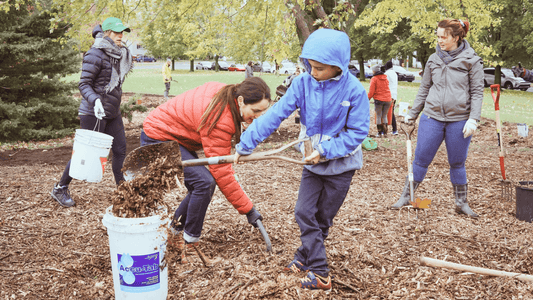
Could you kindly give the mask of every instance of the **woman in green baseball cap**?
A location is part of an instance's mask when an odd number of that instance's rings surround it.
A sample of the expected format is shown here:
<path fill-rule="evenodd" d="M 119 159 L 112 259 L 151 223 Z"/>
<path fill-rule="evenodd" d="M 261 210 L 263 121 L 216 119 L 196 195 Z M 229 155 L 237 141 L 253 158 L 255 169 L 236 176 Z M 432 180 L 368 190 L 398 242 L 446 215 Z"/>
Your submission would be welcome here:
<path fill-rule="evenodd" d="M 92 34 L 95 39 L 93 44 L 83 57 L 82 71 L 79 83 L 79 88 L 82 98 L 79 109 L 80 124 L 82 129 L 94 130 L 113 136 L 112 150 L 113 154 L 112 167 L 117 186 L 124 178 L 121 170 L 126 153 L 126 140 L 123 122 L 120 110 L 122 87 L 126 75 L 132 68 L 132 57 L 128 49 L 122 45 L 123 31 L 130 32 L 129 28 L 123 24 L 120 19 L 112 17 L 106 19 L 101 26 L 97 25 L 93 30 Z M 73 178 L 69 176 L 70 168 L 70 160 L 59 182 L 55 184 L 50 196 L 63 206 L 70 207 L 76 204 L 70 195 L 69 185 Z"/>

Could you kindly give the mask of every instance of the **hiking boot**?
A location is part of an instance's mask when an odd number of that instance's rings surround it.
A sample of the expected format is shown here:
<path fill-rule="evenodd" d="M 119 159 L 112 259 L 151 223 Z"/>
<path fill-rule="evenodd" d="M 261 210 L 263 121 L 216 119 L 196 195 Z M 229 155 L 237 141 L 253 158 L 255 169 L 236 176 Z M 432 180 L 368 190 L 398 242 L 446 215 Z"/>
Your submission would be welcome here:
<path fill-rule="evenodd" d="M 312 290 L 320 290 L 331 291 L 332 285 L 331 280 L 331 276 L 324 277 L 317 275 L 310 271 L 309 271 L 306 277 L 300 280 L 299 285 L 300 288 Z"/>
<path fill-rule="evenodd" d="M 411 200 L 410 189 L 410 184 L 409 179 L 407 176 L 403 192 L 399 199 L 395 204 L 391 206 L 391 209 L 400 209 L 401 207 L 409 205 Z M 413 181 L 413 194 L 417 187 L 419 186 L 420 182 Z"/>
<path fill-rule="evenodd" d="M 308 269 L 308 267 L 307 267 L 297 260 L 295 259 L 289 263 L 289 265 L 284 268 L 284 271 L 289 272 L 295 273 L 299 273 L 303 271 L 307 271 Z"/>
<path fill-rule="evenodd" d="M 199 242 L 189 243 L 185 242 L 183 250 L 181 253 L 181 263 L 184 264 L 192 263 L 195 260 L 200 259 L 206 267 L 211 267 L 223 260 L 219 257 L 215 257 L 214 259 L 210 259 L 202 253 L 199 247 Z"/>
<path fill-rule="evenodd" d="M 463 185 L 457 185 L 453 184 L 454 191 L 456 208 L 455 209 L 457 213 L 461 214 L 465 214 L 473 218 L 478 218 L 478 215 L 474 212 L 472 210 L 468 205 L 467 196 L 468 191 L 467 184 Z"/>
<path fill-rule="evenodd" d="M 56 184 L 50 194 L 51 194 L 52 198 L 56 200 L 61 206 L 67 207 L 71 207 L 75 205 L 75 203 L 71 197 L 69 191 L 68 186 L 59 186 Z"/>

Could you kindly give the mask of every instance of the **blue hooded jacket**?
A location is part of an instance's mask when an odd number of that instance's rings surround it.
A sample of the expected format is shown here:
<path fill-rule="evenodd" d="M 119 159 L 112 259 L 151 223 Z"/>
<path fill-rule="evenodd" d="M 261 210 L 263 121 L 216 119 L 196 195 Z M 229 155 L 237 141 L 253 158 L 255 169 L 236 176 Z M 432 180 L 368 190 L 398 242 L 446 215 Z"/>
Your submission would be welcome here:
<path fill-rule="evenodd" d="M 348 36 L 344 32 L 328 29 L 319 29 L 311 34 L 305 42 L 300 59 L 307 71 L 293 80 L 285 95 L 262 116 L 255 120 L 251 124 L 241 136 L 240 143 L 236 145 L 236 151 L 242 155 L 250 155 L 257 145 L 268 137 L 272 132 L 278 128 L 282 121 L 291 115 L 296 109 L 300 108 L 301 121 L 301 129 L 299 138 L 310 138 L 314 149 L 318 150 L 321 156 L 319 164 L 304 166 L 314 173 L 321 175 L 334 175 L 362 168 L 362 155 L 361 144 L 368 134 L 370 120 L 369 115 L 369 101 L 365 90 L 357 78 L 348 71 L 350 56 L 350 44 Z M 309 59 L 325 64 L 339 67 L 342 71 L 339 75 L 333 78 L 321 81 L 317 81 L 311 74 Z M 299 149 L 304 153 L 302 144 Z"/>

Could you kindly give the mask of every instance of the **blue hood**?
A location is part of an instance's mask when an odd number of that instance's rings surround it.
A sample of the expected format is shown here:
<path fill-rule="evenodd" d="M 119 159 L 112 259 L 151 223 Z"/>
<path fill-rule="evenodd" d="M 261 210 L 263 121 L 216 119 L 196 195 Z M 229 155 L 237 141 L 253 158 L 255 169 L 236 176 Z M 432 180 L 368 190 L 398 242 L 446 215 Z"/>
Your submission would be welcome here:
<path fill-rule="evenodd" d="M 343 74 L 347 74 L 350 57 L 350 42 L 348 36 L 343 32 L 335 30 L 322 28 L 315 31 L 309 36 L 304 45 L 300 59 L 306 68 L 308 74 L 311 70 L 311 67 L 308 61 L 309 59 L 317 61 L 324 64 L 333 65 L 338 67 L 342 70 Z"/>

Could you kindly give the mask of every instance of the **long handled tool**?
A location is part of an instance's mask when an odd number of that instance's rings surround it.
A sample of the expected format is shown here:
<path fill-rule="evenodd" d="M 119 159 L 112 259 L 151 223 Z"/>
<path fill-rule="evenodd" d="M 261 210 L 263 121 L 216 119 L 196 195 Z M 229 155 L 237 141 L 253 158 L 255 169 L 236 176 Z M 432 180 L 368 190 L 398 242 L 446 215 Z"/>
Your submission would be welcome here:
<path fill-rule="evenodd" d="M 497 131 L 498 143 L 499 148 L 500 146 L 499 156 L 500 164 L 500 168 L 503 180 L 500 182 L 502 194 L 502 197 L 508 201 L 512 201 L 512 186 L 510 181 L 506 179 L 505 167 L 504 162 L 504 151 L 502 137 L 502 133 L 501 122 L 499 112 L 500 85 L 494 84 L 490 86 L 492 96 L 494 101 L 495 109 L 495 119 Z M 494 92 L 496 89 L 496 96 Z"/>
<path fill-rule="evenodd" d="M 412 158 L 412 149 L 411 136 L 413 133 L 416 127 L 416 123 L 413 122 L 413 124 L 411 128 L 406 129 L 404 124 L 402 121 L 399 126 L 406 135 L 406 143 L 407 157 L 408 171 L 408 175 L 410 191 L 411 203 L 415 203 L 414 198 L 414 191 L 413 182 L 414 180 L 411 160 Z"/>
<path fill-rule="evenodd" d="M 492 96 L 494 101 L 495 109 L 495 120 L 496 124 L 498 141 L 498 145 L 500 148 L 499 156 L 500 162 L 500 167 L 503 180 L 506 180 L 506 178 L 504 160 L 504 152 L 502 138 L 501 128 L 501 124 L 499 112 L 499 105 L 500 89 L 500 85 L 498 84 L 494 84 L 490 86 Z M 493 94 L 496 89 L 497 91 L 497 95 Z"/>
<path fill-rule="evenodd" d="M 171 141 L 162 143 L 152 144 L 139 147 L 130 152 L 126 157 L 123 164 L 123 170 L 126 180 L 131 180 L 136 176 L 147 171 L 146 167 L 158 157 L 163 157 L 167 156 L 176 160 L 179 166 L 183 167 L 232 163 L 234 162 L 234 155 L 223 156 L 186 160 L 182 161 L 178 142 L 174 141 Z M 307 162 L 276 154 L 294 145 L 302 142 L 309 143 L 309 140 L 296 140 L 280 148 L 268 151 L 254 153 L 250 155 L 240 157 L 239 162 L 244 162 L 266 160 L 282 160 L 296 164 L 307 165 L 312 164 L 312 162 Z"/>
<path fill-rule="evenodd" d="M 180 167 L 234 163 L 234 155 L 204 158 L 202 159 L 195 159 L 182 161 L 178 142 L 174 141 L 147 145 L 136 148 L 126 156 L 123 166 L 124 177 L 128 180 L 132 180 L 135 177 L 147 171 L 149 164 L 159 157 L 166 157 L 174 160 Z M 307 156 L 310 148 L 310 142 L 308 139 L 294 141 L 278 149 L 262 152 L 254 153 L 247 156 L 243 156 L 238 160 L 241 162 L 267 160 L 275 159 L 287 161 L 293 163 L 305 165 L 313 163 L 294 159 L 276 154 L 299 143 L 304 142 Z M 270 239 L 261 221 L 257 220 L 258 228 L 266 244 L 267 251 L 270 252 L 272 248 Z"/>

